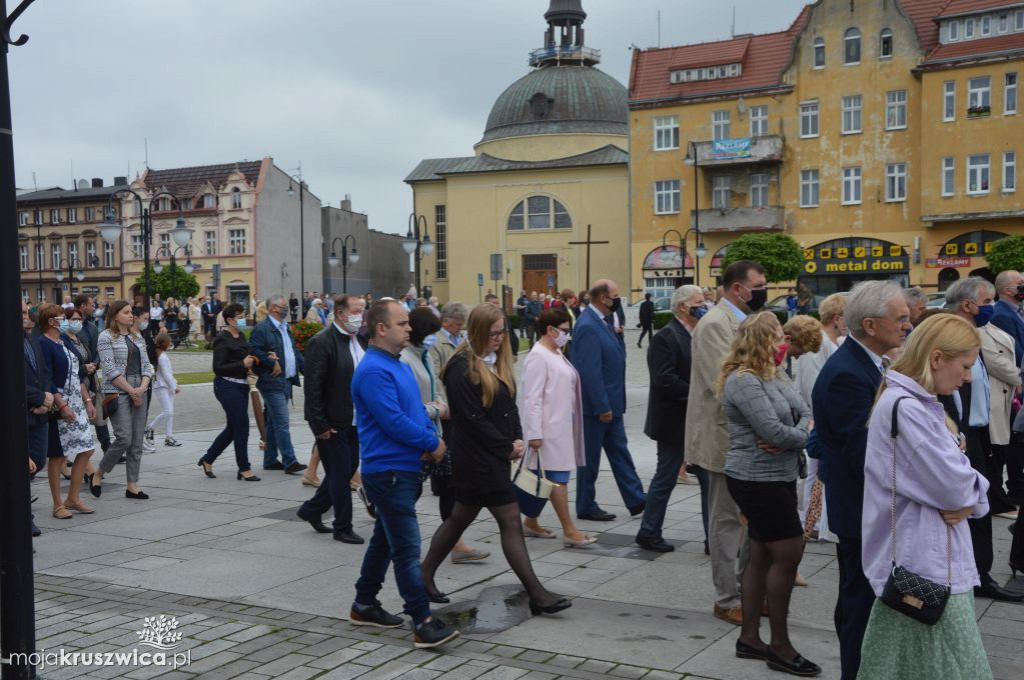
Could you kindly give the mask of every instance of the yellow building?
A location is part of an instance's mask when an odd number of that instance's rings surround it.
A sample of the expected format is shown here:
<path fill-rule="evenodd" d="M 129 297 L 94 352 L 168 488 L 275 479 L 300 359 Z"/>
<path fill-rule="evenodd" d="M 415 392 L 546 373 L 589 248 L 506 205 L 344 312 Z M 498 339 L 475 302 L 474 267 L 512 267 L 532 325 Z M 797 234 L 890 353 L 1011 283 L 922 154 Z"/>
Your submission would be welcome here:
<path fill-rule="evenodd" d="M 792 235 L 805 250 L 803 280 L 819 295 L 850 288 L 856 281 L 883 277 L 936 290 L 972 271 L 985 273 L 984 245 L 1009 233 L 1024 233 L 1024 203 L 1016 192 L 1016 146 L 1024 137 L 1017 111 L 1016 77 L 1024 56 L 1024 4 L 986 0 L 895 0 L 891 3 L 821 0 L 805 7 L 787 31 L 680 47 L 635 51 L 630 86 L 633 290 L 659 293 L 684 280 L 713 285 L 722 253 L 743 232 L 778 231 Z M 673 229 L 687 234 L 687 270 L 667 282 L 654 265 L 679 239 Z M 711 257 L 692 263 L 699 239 Z"/>
<path fill-rule="evenodd" d="M 548 26 L 543 47 L 530 54 L 531 71 L 498 96 L 474 156 L 423 160 L 405 180 L 413 188 L 414 214 L 424 217 L 436 250 L 422 259 L 423 285 L 441 299 L 478 303 L 487 288 L 499 293 L 503 285 L 544 294 L 567 288 L 581 291 L 595 278 L 613 277 L 624 290 L 629 279 L 629 261 L 624 255 L 629 247 L 628 116 L 626 87 L 596 68 L 600 53 L 584 45 L 583 23 L 586 17 L 579 0 L 553 0 L 545 16 Z M 491 269 L 494 254 L 502 256 L 500 266 Z M 607 241 L 588 247 L 584 241 Z"/>

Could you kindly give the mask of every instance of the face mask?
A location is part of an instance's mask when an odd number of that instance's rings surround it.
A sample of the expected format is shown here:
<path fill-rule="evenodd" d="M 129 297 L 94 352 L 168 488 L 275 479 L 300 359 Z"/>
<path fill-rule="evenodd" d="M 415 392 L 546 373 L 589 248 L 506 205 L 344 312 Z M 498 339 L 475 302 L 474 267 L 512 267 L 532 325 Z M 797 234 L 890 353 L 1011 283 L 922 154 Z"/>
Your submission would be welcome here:
<path fill-rule="evenodd" d="M 621 298 L 614 298 L 612 303 L 610 307 L 610 312 L 616 313 L 621 310 L 622 306 Z"/>
<path fill-rule="evenodd" d="M 763 308 L 767 300 L 767 289 L 750 289 L 745 286 L 742 286 L 751 292 L 751 299 L 745 303 L 752 312 L 756 312 Z"/>
<path fill-rule="evenodd" d="M 435 335 L 431 335 L 424 338 L 421 345 L 423 349 L 429 350 L 436 343 L 437 339 Z"/>
<path fill-rule="evenodd" d="M 358 332 L 362 323 L 362 315 L 349 315 L 343 327 L 351 334 L 354 334 Z"/>
<path fill-rule="evenodd" d="M 990 304 L 988 305 L 978 305 L 978 313 L 974 314 L 974 320 L 978 328 L 987 325 L 994 314 L 994 305 Z"/>
<path fill-rule="evenodd" d="M 707 309 L 701 305 L 696 307 L 690 307 L 689 312 L 690 316 L 699 319 L 707 313 Z"/>
<path fill-rule="evenodd" d="M 59 322 L 59 329 L 61 333 L 67 333 L 70 327 L 70 322 L 66 319 L 61 319 Z"/>
<path fill-rule="evenodd" d="M 569 333 L 564 331 L 558 328 L 558 335 L 554 339 L 555 346 L 559 348 L 563 348 L 569 341 L 571 337 Z"/>
<path fill-rule="evenodd" d="M 140 331 L 144 331 L 148 329 L 149 323 L 150 322 L 140 322 L 139 325 L 139 329 Z"/>
<path fill-rule="evenodd" d="M 247 321 L 239 317 L 236 321 L 236 328 L 240 331 L 244 330 L 247 325 Z"/>
<path fill-rule="evenodd" d="M 80 320 L 71 320 L 69 326 L 70 324 L 70 329 L 73 333 L 77 333 L 81 331 L 84 323 Z"/>
<path fill-rule="evenodd" d="M 1024 301 L 1024 284 L 1017 286 L 1017 291 L 1015 295 L 1015 299 L 1019 301 Z"/>
<path fill-rule="evenodd" d="M 774 356 L 774 362 L 776 366 L 780 366 L 785 360 L 789 347 L 788 343 L 784 343 L 779 346 Z"/>

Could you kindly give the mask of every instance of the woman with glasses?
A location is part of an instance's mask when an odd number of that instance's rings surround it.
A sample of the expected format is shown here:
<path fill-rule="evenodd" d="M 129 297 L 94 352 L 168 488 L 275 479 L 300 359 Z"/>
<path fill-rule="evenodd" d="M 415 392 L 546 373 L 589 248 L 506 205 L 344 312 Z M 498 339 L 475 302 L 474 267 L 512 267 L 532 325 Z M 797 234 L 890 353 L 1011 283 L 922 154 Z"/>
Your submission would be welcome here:
<path fill-rule="evenodd" d="M 574 525 L 568 502 L 568 484 L 573 470 L 584 464 L 581 388 L 579 374 L 561 351 L 570 341 L 570 314 L 563 305 L 541 312 L 536 322 L 537 341 L 524 361 L 521 376 L 521 416 L 524 434 L 529 446 L 525 466 L 539 474 L 538 457 L 543 466 L 544 476 L 558 485 L 551 492 L 550 501 L 562 526 L 562 538 L 564 547 L 582 547 L 596 542 L 596 538 L 583 533 Z M 537 519 L 546 502 L 516 488 L 520 508 L 525 518 L 523 532 L 528 537 L 555 538 L 556 534 L 540 525 Z"/>
<path fill-rule="evenodd" d="M 528 592 L 531 613 L 554 613 L 572 606 L 570 601 L 546 590 L 535 576 L 524 541 L 517 500 L 510 477 L 510 463 L 519 459 L 525 450 L 515 397 L 516 388 L 512 366 L 511 346 L 507 338 L 507 320 L 502 310 L 494 305 L 482 304 L 473 310 L 468 319 L 468 336 L 445 366 L 442 375 L 452 419 L 451 445 L 456 502 L 451 514 L 433 536 L 429 551 L 421 565 L 423 583 L 432 602 L 443 603 L 450 601 L 433 583 L 436 570 L 483 508 L 487 508 L 498 524 L 504 556 Z"/>

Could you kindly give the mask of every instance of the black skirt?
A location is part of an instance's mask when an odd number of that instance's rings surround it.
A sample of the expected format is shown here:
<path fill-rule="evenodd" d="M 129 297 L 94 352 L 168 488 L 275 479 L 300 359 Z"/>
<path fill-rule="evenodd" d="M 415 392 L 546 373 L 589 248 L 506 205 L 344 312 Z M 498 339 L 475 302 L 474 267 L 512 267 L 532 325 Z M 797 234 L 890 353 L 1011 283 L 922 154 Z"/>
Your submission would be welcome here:
<path fill-rule="evenodd" d="M 747 519 L 749 536 L 760 543 L 764 543 L 803 536 L 803 528 L 799 517 L 796 482 L 767 481 L 746 481 L 727 476 L 726 481 L 730 494 Z"/>
<path fill-rule="evenodd" d="M 455 498 L 460 503 L 475 507 L 495 507 L 517 502 L 514 486 L 510 479 L 510 461 L 503 461 L 485 451 L 459 449 L 452 452 L 452 459 L 454 478 Z"/>

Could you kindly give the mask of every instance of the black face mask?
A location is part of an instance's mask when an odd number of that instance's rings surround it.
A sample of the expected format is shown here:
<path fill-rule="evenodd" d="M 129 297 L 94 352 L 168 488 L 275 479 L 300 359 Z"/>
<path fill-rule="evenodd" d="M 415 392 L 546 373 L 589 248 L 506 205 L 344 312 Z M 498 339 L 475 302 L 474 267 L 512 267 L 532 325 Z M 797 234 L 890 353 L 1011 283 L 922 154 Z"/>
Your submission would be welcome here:
<path fill-rule="evenodd" d="M 1017 291 L 1015 296 L 1016 300 L 1020 301 L 1024 301 L 1024 284 L 1017 286 Z"/>
<path fill-rule="evenodd" d="M 614 298 L 610 307 L 610 312 L 616 313 L 621 310 L 622 306 L 621 298 Z"/>
<path fill-rule="evenodd" d="M 751 299 L 745 303 L 752 312 L 756 312 L 762 309 L 766 303 L 767 299 L 767 289 L 755 289 L 750 291 L 752 295 Z"/>

